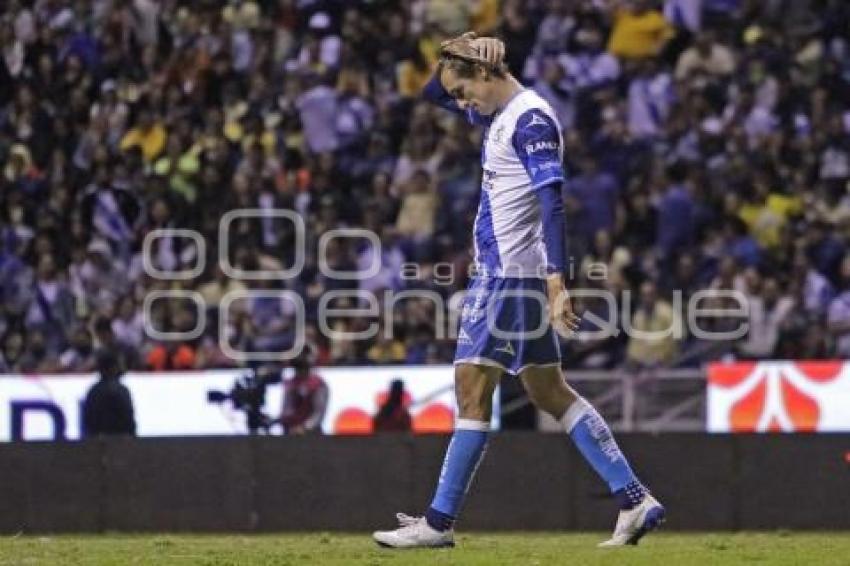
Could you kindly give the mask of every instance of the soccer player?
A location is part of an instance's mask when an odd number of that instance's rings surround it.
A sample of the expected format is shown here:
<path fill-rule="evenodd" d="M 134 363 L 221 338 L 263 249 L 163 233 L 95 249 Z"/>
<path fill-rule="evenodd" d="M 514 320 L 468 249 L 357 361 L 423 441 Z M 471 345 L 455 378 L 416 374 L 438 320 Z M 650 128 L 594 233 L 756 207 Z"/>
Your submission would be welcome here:
<path fill-rule="evenodd" d="M 537 93 L 524 87 L 508 73 L 503 61 L 504 44 L 495 38 L 478 38 L 471 32 L 442 44 L 437 72 L 424 90 L 425 98 L 486 128 L 482 150 L 482 189 L 474 230 L 476 272 L 463 303 L 455 359 L 455 385 L 459 413 L 454 433 L 447 450 L 433 500 L 422 518 L 398 513 L 399 529 L 374 532 L 374 540 L 387 547 L 433 547 L 454 546 L 453 528 L 473 476 L 483 456 L 487 442 L 494 390 L 503 372 L 519 377 L 535 405 L 559 420 L 585 459 L 609 486 L 621 509 L 612 537 L 600 546 L 635 545 L 642 536 L 663 522 L 665 510 L 636 477 L 600 414 L 566 383 L 562 373 L 559 346 L 553 328 L 566 333 L 578 328 L 579 319 L 572 311 L 563 276 L 565 266 L 564 221 L 560 187 L 564 181 L 561 131 L 552 109 Z"/>

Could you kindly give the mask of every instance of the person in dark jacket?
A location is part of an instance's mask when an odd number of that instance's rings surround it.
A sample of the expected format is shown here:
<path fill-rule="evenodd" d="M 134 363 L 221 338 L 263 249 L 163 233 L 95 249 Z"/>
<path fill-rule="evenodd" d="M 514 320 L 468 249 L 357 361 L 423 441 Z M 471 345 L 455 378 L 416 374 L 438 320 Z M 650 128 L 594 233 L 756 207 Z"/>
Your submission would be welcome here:
<path fill-rule="evenodd" d="M 381 407 L 373 420 L 374 424 L 374 430 L 377 432 L 407 432 L 411 430 L 412 426 L 412 420 L 405 403 L 406 397 L 403 380 L 396 379 L 391 384 L 390 392 L 386 401 Z"/>
<path fill-rule="evenodd" d="M 90 388 L 83 405 L 83 415 L 82 438 L 90 438 L 105 435 L 123 435 L 136 436 L 136 425 L 132 400 L 128 388 L 119 381 L 125 371 L 120 357 L 111 351 L 101 351 L 97 358 L 97 367 L 100 377 L 98 381 Z"/>

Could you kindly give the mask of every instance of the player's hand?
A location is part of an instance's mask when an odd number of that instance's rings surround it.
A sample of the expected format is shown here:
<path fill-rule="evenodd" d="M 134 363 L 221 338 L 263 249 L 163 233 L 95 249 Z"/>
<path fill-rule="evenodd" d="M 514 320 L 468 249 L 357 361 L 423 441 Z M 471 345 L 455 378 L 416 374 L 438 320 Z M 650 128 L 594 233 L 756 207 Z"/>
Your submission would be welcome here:
<path fill-rule="evenodd" d="M 578 330 L 581 319 L 573 310 L 570 297 L 564 283 L 562 274 L 550 275 L 547 279 L 547 292 L 549 308 L 550 322 L 556 331 L 563 336 L 568 337 Z"/>
<path fill-rule="evenodd" d="M 472 40 L 472 45 L 477 51 L 480 57 L 490 65 L 495 66 L 502 63 L 505 53 L 505 45 L 500 39 L 491 37 L 481 37 Z"/>
<path fill-rule="evenodd" d="M 494 67 L 503 62 L 505 51 L 504 43 L 499 39 L 491 37 L 477 37 L 476 32 L 467 32 L 459 36 L 443 41 L 440 48 L 441 54 L 446 54 L 472 61 L 476 61 Z"/>

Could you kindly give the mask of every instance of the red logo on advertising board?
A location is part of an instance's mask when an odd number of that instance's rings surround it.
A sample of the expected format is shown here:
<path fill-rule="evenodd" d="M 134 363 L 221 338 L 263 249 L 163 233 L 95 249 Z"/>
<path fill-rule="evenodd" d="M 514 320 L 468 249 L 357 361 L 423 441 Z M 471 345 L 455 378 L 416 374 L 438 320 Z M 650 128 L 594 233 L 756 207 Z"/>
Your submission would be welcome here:
<path fill-rule="evenodd" d="M 728 415 L 731 432 L 753 432 L 759 430 L 774 432 L 809 432 L 817 429 L 821 413 L 817 397 L 811 394 L 818 386 L 836 379 L 840 374 L 843 367 L 842 361 L 794 362 L 712 364 L 709 368 L 708 376 L 710 385 L 727 390 L 741 389 L 741 396 L 733 402 Z"/>

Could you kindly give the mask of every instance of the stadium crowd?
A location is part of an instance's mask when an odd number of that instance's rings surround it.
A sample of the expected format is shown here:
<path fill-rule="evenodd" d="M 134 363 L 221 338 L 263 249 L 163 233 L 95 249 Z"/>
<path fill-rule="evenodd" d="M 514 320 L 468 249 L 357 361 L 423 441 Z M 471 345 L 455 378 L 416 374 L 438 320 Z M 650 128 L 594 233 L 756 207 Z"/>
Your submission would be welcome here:
<path fill-rule="evenodd" d="M 328 338 L 317 312 L 328 292 L 355 289 L 377 293 L 424 289 L 445 300 L 465 285 L 480 178 L 480 131 L 417 99 L 434 70 L 440 40 L 470 29 L 504 39 L 511 72 L 547 99 L 562 121 L 568 181 L 564 189 L 572 287 L 580 311 L 587 331 L 606 325 L 658 331 L 689 319 L 688 300 L 703 289 L 740 291 L 748 304 L 749 334 L 724 341 L 699 337 L 687 323 L 679 335 L 582 335 L 563 344 L 569 367 L 682 366 L 718 358 L 814 358 L 850 355 L 850 11 L 844 0 L 527 0 L 229 0 L 6 0 L 0 8 L 0 337 L 0 372 L 79 372 L 93 369 L 98 347 L 120 352 L 129 368 L 162 370 L 235 366 L 218 342 L 241 351 L 278 351 L 295 341 L 294 305 L 271 294 L 234 301 L 223 325 L 218 308 L 228 291 L 289 290 L 301 298 L 318 364 L 451 362 L 454 343 L 438 334 L 436 306 L 431 298 L 402 298 L 383 320 L 378 338 L 357 341 L 340 335 L 368 329 L 370 318 L 342 314 L 329 321 L 336 337 Z M 318 267 L 319 240 L 328 230 L 354 227 L 379 234 L 380 250 L 362 240 L 337 238 L 325 243 L 327 264 L 338 271 L 381 264 L 376 273 L 354 280 L 330 277 Z M 299 235 L 291 222 L 271 215 L 284 209 L 303 219 L 305 264 L 293 277 L 261 280 L 233 276 L 233 271 L 280 270 L 296 264 Z M 202 332 L 191 339 L 164 339 L 146 333 L 142 307 L 152 291 L 197 291 L 204 306 L 180 297 L 151 301 L 149 324 L 159 332 L 186 333 L 201 324 Z M 715 293 L 699 306 L 730 309 L 726 316 L 697 318 L 701 328 L 718 332 L 739 327 L 735 299 Z M 188 229 L 203 235 L 203 244 L 172 232 L 148 241 L 149 266 L 142 260 L 146 235 L 159 229 Z M 257 218 L 237 217 L 225 227 L 227 250 L 220 250 L 219 224 L 226 212 L 257 208 Z M 359 306 L 353 297 L 339 297 L 329 303 L 339 309 Z"/>

